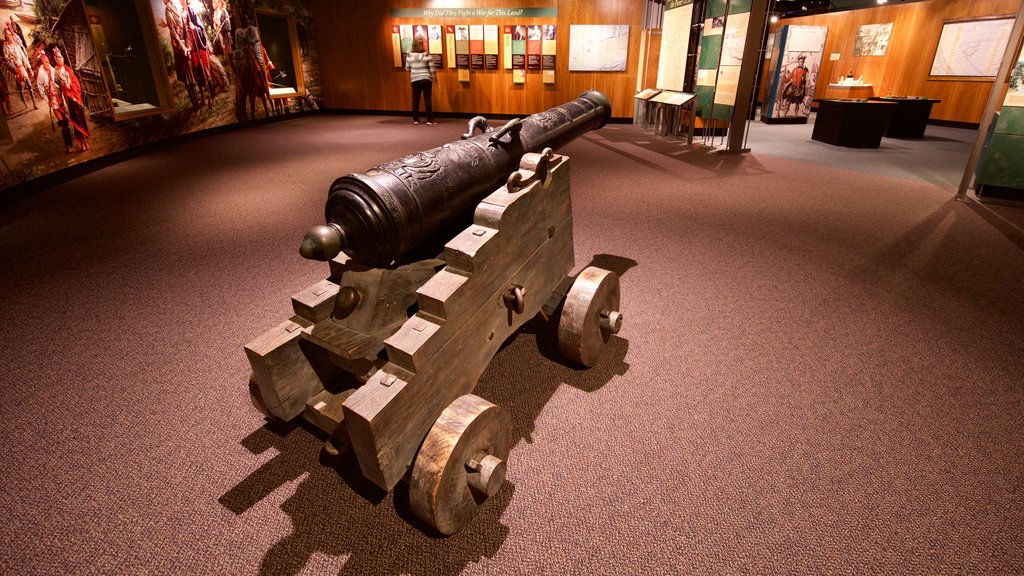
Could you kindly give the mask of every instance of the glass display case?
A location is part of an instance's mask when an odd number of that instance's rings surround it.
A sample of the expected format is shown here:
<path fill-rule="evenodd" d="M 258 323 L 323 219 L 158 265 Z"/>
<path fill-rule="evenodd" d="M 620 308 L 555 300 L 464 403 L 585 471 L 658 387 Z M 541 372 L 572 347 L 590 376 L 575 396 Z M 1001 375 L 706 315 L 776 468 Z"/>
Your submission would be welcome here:
<path fill-rule="evenodd" d="M 270 63 L 268 68 L 270 97 L 275 98 L 286 98 L 304 95 L 305 90 L 295 22 L 293 18 L 283 14 L 266 10 L 256 10 L 257 24 L 262 44 Z"/>
<path fill-rule="evenodd" d="M 144 0 L 83 0 L 92 38 L 102 69 L 103 77 L 111 103 L 111 112 L 115 121 L 168 111 L 170 107 L 170 89 L 165 75 L 161 72 L 162 64 L 154 33 L 155 28 L 152 14 Z"/>

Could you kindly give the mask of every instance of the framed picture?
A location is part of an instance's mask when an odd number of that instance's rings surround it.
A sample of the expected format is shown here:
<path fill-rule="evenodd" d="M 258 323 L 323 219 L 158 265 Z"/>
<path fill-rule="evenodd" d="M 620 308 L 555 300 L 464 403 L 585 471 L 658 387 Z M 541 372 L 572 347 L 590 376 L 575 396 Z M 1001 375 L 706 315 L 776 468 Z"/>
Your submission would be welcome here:
<path fill-rule="evenodd" d="M 1014 17 L 994 17 L 992 18 L 944 22 L 929 74 L 932 77 L 947 78 L 988 79 L 996 76 L 1007 46 L 1014 21 Z"/>
<path fill-rule="evenodd" d="M 853 56 L 885 56 L 892 32 L 893 22 L 881 24 L 866 24 L 859 27 L 855 39 L 854 47 L 852 53 Z"/>

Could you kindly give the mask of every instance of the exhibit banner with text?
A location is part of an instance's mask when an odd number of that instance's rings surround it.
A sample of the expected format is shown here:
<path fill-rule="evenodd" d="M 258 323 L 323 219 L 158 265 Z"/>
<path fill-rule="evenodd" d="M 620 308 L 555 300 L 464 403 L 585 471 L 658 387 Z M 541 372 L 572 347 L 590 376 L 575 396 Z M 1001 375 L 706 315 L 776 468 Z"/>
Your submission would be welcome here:
<path fill-rule="evenodd" d="M 686 75 L 686 60 L 690 42 L 692 21 L 694 9 L 693 0 L 667 0 L 665 8 L 662 31 L 662 43 L 656 83 L 656 89 L 680 91 L 684 90 Z"/>

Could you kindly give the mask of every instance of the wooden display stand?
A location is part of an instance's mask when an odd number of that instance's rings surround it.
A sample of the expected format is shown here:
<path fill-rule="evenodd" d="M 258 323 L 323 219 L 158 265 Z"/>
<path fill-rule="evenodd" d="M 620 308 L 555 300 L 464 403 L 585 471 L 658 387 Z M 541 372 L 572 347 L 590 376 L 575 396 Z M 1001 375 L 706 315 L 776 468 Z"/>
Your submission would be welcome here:
<path fill-rule="evenodd" d="M 635 107 L 634 106 L 633 124 L 641 129 L 650 130 L 654 126 L 655 107 L 650 101 L 654 96 L 658 95 L 661 91 L 657 89 L 646 89 L 637 93 L 634 97 Z"/>
<path fill-rule="evenodd" d="M 867 99 L 873 96 L 873 87 L 869 84 L 844 84 L 830 83 L 827 86 L 821 99 Z"/>
<path fill-rule="evenodd" d="M 546 150 L 543 154 L 526 154 L 506 183 L 477 205 L 473 223 L 445 245 L 443 258 L 413 262 L 397 268 L 372 268 L 356 264 L 343 255 L 331 262 L 331 277 L 293 297 L 295 316 L 245 346 L 254 373 L 250 387 L 255 406 L 271 419 L 290 420 L 300 415 L 326 433 L 328 452 L 351 447 L 365 477 L 389 492 L 402 478 L 408 481 L 411 507 L 417 516 L 445 535 L 465 527 L 488 497 L 503 486 L 512 439 L 510 418 L 498 407 L 472 394 L 477 380 L 504 341 L 537 313 L 547 318 L 561 308 L 558 332 L 559 347 L 566 357 L 585 366 L 594 365 L 621 324 L 618 277 L 612 272 L 589 266 L 575 278 L 567 275 L 574 267 L 569 159 Z"/>

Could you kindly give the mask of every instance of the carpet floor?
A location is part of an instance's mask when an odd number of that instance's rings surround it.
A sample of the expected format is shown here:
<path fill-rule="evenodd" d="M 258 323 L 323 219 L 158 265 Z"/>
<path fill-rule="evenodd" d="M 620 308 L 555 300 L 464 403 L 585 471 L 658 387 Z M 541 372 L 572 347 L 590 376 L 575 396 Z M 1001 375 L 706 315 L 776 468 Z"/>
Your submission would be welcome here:
<path fill-rule="evenodd" d="M 429 534 L 412 519 L 402 484 L 390 495 L 371 488 L 350 458 L 328 458 L 308 426 L 269 425 L 248 403 L 245 344 L 291 315 L 289 296 L 326 277 L 327 266 L 300 258 L 297 243 L 310 225 L 322 222 L 327 189 L 333 178 L 459 138 L 463 121 L 416 127 L 405 117 L 321 115 L 298 118 L 177 143 L 30 195 L 0 215 L 0 340 L 0 404 L 5 448 L 0 455 L 0 483 L 4 496 L 0 565 L 7 574 L 824 574 L 1007 574 L 1024 572 L 1024 222 L 1020 209 L 953 201 L 954 190 L 930 179 L 853 170 L 760 151 L 735 157 L 653 138 L 629 125 L 610 125 L 561 149 L 572 161 L 576 269 L 593 262 L 621 275 L 624 323 L 599 365 L 585 371 L 560 360 L 547 323 L 532 321 L 497 353 L 474 390 L 512 415 L 514 440 L 507 483 L 463 532 L 445 539 Z"/>

